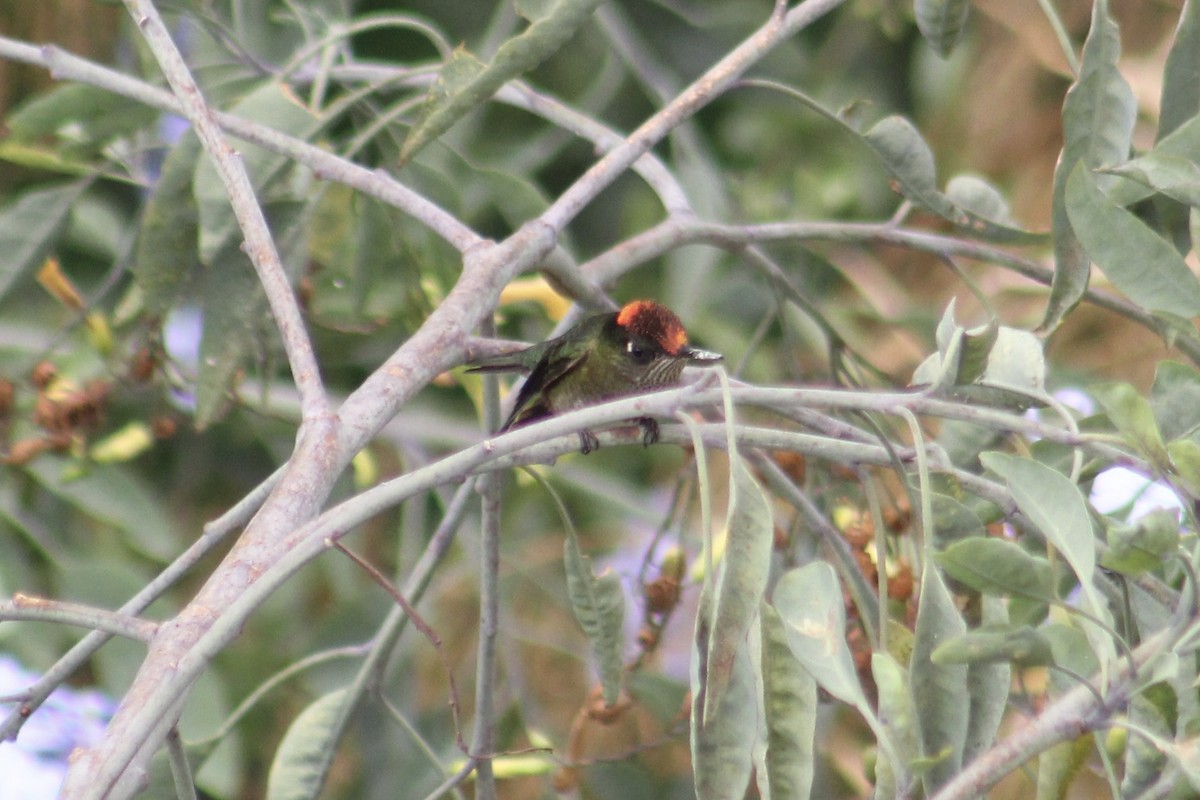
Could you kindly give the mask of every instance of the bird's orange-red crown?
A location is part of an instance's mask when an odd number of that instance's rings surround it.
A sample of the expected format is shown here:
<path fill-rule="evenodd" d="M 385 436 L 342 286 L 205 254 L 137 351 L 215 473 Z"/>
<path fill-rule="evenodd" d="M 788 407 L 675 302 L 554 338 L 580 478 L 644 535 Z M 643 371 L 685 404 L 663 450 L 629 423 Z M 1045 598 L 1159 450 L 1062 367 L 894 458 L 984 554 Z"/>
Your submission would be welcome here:
<path fill-rule="evenodd" d="M 636 300 L 628 303 L 618 312 L 616 323 L 633 334 L 656 343 L 669 355 L 677 355 L 688 343 L 687 334 L 679 318 L 669 309 L 652 301 L 644 300 Z"/>

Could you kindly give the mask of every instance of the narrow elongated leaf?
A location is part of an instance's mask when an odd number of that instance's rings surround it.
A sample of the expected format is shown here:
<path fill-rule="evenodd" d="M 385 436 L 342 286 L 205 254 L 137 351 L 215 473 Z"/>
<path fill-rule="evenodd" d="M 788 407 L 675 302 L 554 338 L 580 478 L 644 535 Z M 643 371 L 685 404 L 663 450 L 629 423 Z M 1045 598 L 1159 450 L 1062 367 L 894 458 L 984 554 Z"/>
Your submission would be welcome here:
<path fill-rule="evenodd" d="M 877 791 L 876 796 L 908 796 L 910 792 L 902 790 L 913 782 L 908 765 L 917 761 L 921 754 L 916 712 L 914 700 L 910 690 L 908 672 L 888 653 L 873 653 L 871 662 L 872 674 L 875 680 L 878 694 L 879 719 L 894 744 L 900 764 L 893 764 L 881 754 L 877 772 L 881 769 L 886 769 L 886 780 L 895 786 L 892 791 Z M 877 777 L 877 789 L 883 789 L 882 781 L 883 775 Z"/>
<path fill-rule="evenodd" d="M 1085 164 L 1079 164 L 1068 181 L 1066 203 L 1072 226 L 1090 257 L 1119 289 L 1140 306 L 1152 311 L 1160 311 L 1183 317 L 1200 315 L 1200 283 L 1174 247 L 1156 234 L 1132 214 L 1109 201 Z"/>
<path fill-rule="evenodd" d="M 1159 150 L 1153 150 L 1148 153 L 1117 166 L 1105 169 L 1104 172 L 1129 178 L 1147 187 L 1192 207 L 1200 207 L 1200 165 L 1184 157 Z"/>
<path fill-rule="evenodd" d="M 1120 51 L 1119 31 L 1109 12 L 1107 0 L 1095 0 L 1090 31 L 1083 49 L 1079 78 L 1068 91 L 1063 108 L 1064 147 L 1055 171 L 1052 201 L 1052 231 L 1055 259 L 1055 272 L 1046 312 L 1041 326 L 1042 330 L 1053 330 L 1069 310 L 1079 301 L 1088 285 L 1089 262 L 1067 211 L 1066 197 L 1068 180 L 1080 162 L 1090 168 L 1120 163 L 1127 159 L 1136 113 L 1136 102 L 1131 89 L 1117 68 Z"/>
<path fill-rule="evenodd" d="M 97 151 L 116 137 L 134 132 L 151 123 L 160 112 L 142 103 L 112 92 L 100 91 L 89 85 L 65 83 L 32 97 L 4 120 L 13 138 L 19 141 L 29 142 L 50 138 L 59 139 L 63 150 Z"/>
<path fill-rule="evenodd" d="M 948 56 L 960 39 L 966 25 L 970 9 L 970 0 L 915 0 L 915 12 L 918 28 L 922 35 L 938 55 L 944 58 Z"/>
<path fill-rule="evenodd" d="M 775 609 L 764 602 L 760 608 L 760 621 L 762 636 L 760 671 L 763 687 L 765 753 L 756 775 L 760 795 L 763 800 L 803 800 L 809 796 L 813 776 L 815 752 L 815 726 L 817 710 L 817 689 L 815 681 L 800 664 L 788 645 L 783 623 Z"/>
<path fill-rule="evenodd" d="M 553 9 L 533 23 L 521 34 L 507 41 L 500 47 L 491 63 L 482 69 L 475 70 L 470 79 L 440 97 L 433 95 L 422 111 L 422 117 L 410 132 L 401 149 L 400 160 L 402 164 L 410 160 L 417 151 L 446 131 L 465 114 L 489 98 L 508 81 L 532 69 L 558 50 L 590 16 L 601 0 L 560 0 Z"/>
<path fill-rule="evenodd" d="M 143 304 L 151 316 L 162 316 L 179 298 L 195 268 L 199 266 L 198 250 L 198 211 L 192 188 L 192 181 L 202 150 L 198 138 L 189 131 L 174 145 L 164 161 L 159 177 L 144 207 L 133 267 L 134 277 L 143 294 Z"/>
<path fill-rule="evenodd" d="M 568 593 L 574 613 L 590 643 L 600 678 L 605 704 L 612 707 L 618 701 L 621 687 L 623 654 L 623 631 L 625 612 L 624 593 L 618 577 L 610 573 L 598 576 L 593 573 L 589 558 L 583 555 L 579 548 L 575 532 L 569 528 L 565 544 L 565 559 Z"/>
<path fill-rule="evenodd" d="M 1159 127 L 1156 138 L 1160 141 L 1186 121 L 1200 114 L 1200 3 L 1195 0 L 1184 0 L 1173 43 L 1165 64 L 1161 97 Z"/>
<path fill-rule="evenodd" d="M 922 579 L 909 681 L 917 716 L 917 725 L 924 759 L 929 762 L 929 767 L 922 777 L 927 796 L 932 796 L 937 788 L 961 771 L 963 750 L 968 726 L 970 702 L 967 687 L 967 670 L 964 665 L 940 664 L 931 659 L 933 652 L 942 641 L 966 633 L 966 626 L 942 580 L 939 570 L 926 568 Z"/>
<path fill-rule="evenodd" d="M 968 665 L 967 688 L 971 699 L 968 729 L 963 749 L 963 764 L 968 765 L 979 755 L 987 751 L 994 743 L 1001 723 L 1008 707 L 1011 682 L 1011 665 L 1006 662 L 990 663 L 973 663 Z M 1002 598 L 983 596 L 982 601 L 982 624 L 986 627 L 1008 624 L 1009 617 L 1006 603 Z"/>
<path fill-rule="evenodd" d="M 718 700 L 707 697 L 704 663 L 710 648 L 709 637 L 713 619 L 702 607 L 697 617 L 696 645 L 693 649 L 691 662 L 692 708 L 690 723 L 690 739 L 695 787 L 697 800 L 739 800 L 744 797 L 751 775 L 755 739 L 759 734 L 759 711 L 762 707 L 761 698 L 757 691 L 755 671 L 751 663 L 750 648 L 759 648 L 761 632 L 758 624 L 752 625 L 744 647 L 734 654 L 723 692 Z"/>
<path fill-rule="evenodd" d="M 745 649 L 747 635 L 756 617 L 768 580 L 774 526 L 770 506 L 764 494 L 740 458 L 731 453 L 731 475 L 732 501 L 728 515 L 726 545 L 717 579 L 712 631 L 708 654 L 706 704 L 719 702 L 737 653 Z"/>
<path fill-rule="evenodd" d="M 292 723 L 280 744 L 270 768 L 267 789 L 267 800 L 310 800 L 319 796 L 336 746 L 337 727 L 336 722 L 347 696 L 347 689 L 339 689 L 324 695 L 308 706 Z"/>
<path fill-rule="evenodd" d="M 1053 599 L 1053 568 L 1045 559 L 1032 555 L 1016 544 L 1002 539 L 983 537 L 956 541 L 943 551 L 935 554 L 935 562 L 951 577 L 977 591 L 992 595 L 1013 595 L 1036 600 L 1047 601 Z"/>
<path fill-rule="evenodd" d="M 5 255 L 0 264 L 0 297 L 5 296 L 14 283 L 40 265 L 67 223 L 72 208 L 87 185 L 88 181 L 79 181 L 23 194 L 17 201 L 0 209 L 0 251 Z"/>
<path fill-rule="evenodd" d="M 931 659 L 936 664 L 976 664 L 1015 663 L 1022 666 L 1044 666 L 1054 662 L 1049 640 L 1035 629 L 1025 626 L 994 625 L 971 631 L 942 643 L 932 652 Z"/>

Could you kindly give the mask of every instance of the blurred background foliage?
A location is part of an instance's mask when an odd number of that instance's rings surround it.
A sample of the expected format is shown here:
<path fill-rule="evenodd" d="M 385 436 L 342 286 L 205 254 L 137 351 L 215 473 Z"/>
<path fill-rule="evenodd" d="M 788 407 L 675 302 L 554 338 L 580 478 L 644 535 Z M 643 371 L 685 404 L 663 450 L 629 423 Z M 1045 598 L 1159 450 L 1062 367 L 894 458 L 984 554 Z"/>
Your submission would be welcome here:
<path fill-rule="evenodd" d="M 55 82 L 44 69 L 0 59 L 0 190 L 8 265 L 0 269 L 0 366 L 6 463 L 0 483 L 0 588 L 116 608 L 291 453 L 298 407 L 237 237 L 203 210 L 205 169 L 181 123 L 111 94 Z M 396 175 L 485 235 L 500 239 L 543 208 L 595 160 L 595 147 L 501 98 L 468 115 L 400 169 L 399 152 L 433 70 L 457 47 L 485 59 L 523 26 L 524 2 L 307 2 L 161 4 L 210 103 L 273 124 L 287 112 L 290 133 Z M 962 43 L 944 60 L 919 36 L 910 3 L 860 0 L 838 10 L 773 52 L 752 74 L 799 88 L 826 108 L 863 121 L 903 113 L 930 142 L 941 176 L 977 173 L 1002 190 L 1020 227 L 1049 231 L 1052 175 L 1062 143 L 1062 101 L 1073 77 L 1049 23 L 1034 0 L 978 0 Z M 595 677 L 566 597 L 560 520 L 545 496 L 517 474 L 507 481 L 502 576 L 501 748 L 548 744 L 585 762 L 577 779 L 586 797 L 690 797 L 692 788 L 681 718 L 692 612 L 678 612 L 633 687 L 638 710 L 611 727 L 580 719 Z M 348 393 L 421 323 L 457 278 L 458 255 L 418 223 L 384 204 L 280 161 L 261 191 L 333 390 Z M 859 140 L 782 92 L 748 84 L 726 93 L 654 150 L 681 179 L 701 215 L 726 222 L 887 221 L 900 204 L 885 171 Z M 666 1 L 605 3 L 565 46 L 525 76 L 526 84 L 621 132 L 631 129 L 762 23 L 770 4 Z M 970 325 L 986 316 L 960 279 L 930 254 L 897 247 L 828 243 L 770 245 L 771 253 L 852 349 L 898 387 L 933 348 L 933 331 L 952 297 Z M 734 252 L 688 245 L 635 268 L 609 287 L 617 300 L 651 296 L 678 311 L 698 344 L 722 352 L 750 383 L 830 383 L 829 347 L 820 329 Z M 316 652 L 360 645 L 372 636 L 391 601 L 350 562 L 331 555 L 310 566 L 262 609 L 205 680 L 185 718 L 185 739 L 203 741 L 268 677 Z M 565 460 L 545 475 L 563 495 L 589 552 L 633 590 L 656 533 L 696 555 L 695 512 L 686 490 L 692 459 L 676 448 L 626 448 Z M 302 671 L 255 702 L 199 775 L 213 797 L 261 798 L 274 752 L 292 719 L 315 697 L 345 684 L 357 663 L 347 655 Z M 444 376 L 398 416 L 344 479 L 343 496 L 480 438 L 477 383 L 459 374 Z M 0 30 L 14 39 L 51 44 L 159 85 L 162 80 L 122 8 L 104 2 L 2 0 Z M 1048 343 L 1050 389 L 1114 377 L 1146 389 L 1169 348 L 1153 332 L 1085 304 L 1072 313 Z M 325 797 L 421 796 L 441 780 L 404 732 L 368 702 L 334 763 Z M 477 605 L 475 536 L 470 520 L 421 605 L 459 679 L 461 707 L 469 708 Z M 1123 46 L 1121 68 L 1139 100 L 1135 147 L 1153 144 L 1163 68 L 1181 3 L 1113 0 Z M 580 263 L 601 254 L 660 219 L 659 199 L 632 173 L 614 183 L 570 227 L 563 247 Z M 450 742 L 445 673 L 434 651 L 410 632 L 383 689 L 430 742 Z M 387 574 L 404 575 L 451 500 L 449 488 L 374 519 L 350 541 Z M 850 712 L 830 707 L 816 796 L 855 797 L 867 792 L 863 729 Z M 993 265 L 965 264 L 1005 325 L 1031 329 L 1041 320 L 1047 288 Z M 78 636 L 68 627 L 5 622 L 0 647 L 45 670 Z M 563 314 L 547 289 L 536 286 L 497 315 L 502 336 L 544 339 Z M 121 696 L 137 666 L 140 647 L 113 642 L 75 680 Z M 384 25 L 339 41 L 338 64 L 324 64 L 320 48 L 293 60 L 306 44 L 371 15 L 399 15 L 420 25 Z M 862 509 L 855 478 L 824 466 L 811 484 L 828 508 Z M 148 613 L 156 618 L 185 602 L 221 553 L 203 562 Z M 1074 43 L 1087 35 L 1091 3 L 1065 0 L 1055 4 Z M 505 797 L 543 796 L 550 791 L 541 768 L 504 782 Z M 909 510 L 897 499 L 887 511 L 902 531 Z M 269 80 L 287 65 L 286 81 L 293 103 Z M 947 223 L 916 213 L 919 226 L 948 231 Z M 212 330 L 221 309 L 232 315 L 229 329 Z M 147 226 L 161 214 L 150 253 Z M 1008 797 L 1030 790 L 1018 775 Z"/>

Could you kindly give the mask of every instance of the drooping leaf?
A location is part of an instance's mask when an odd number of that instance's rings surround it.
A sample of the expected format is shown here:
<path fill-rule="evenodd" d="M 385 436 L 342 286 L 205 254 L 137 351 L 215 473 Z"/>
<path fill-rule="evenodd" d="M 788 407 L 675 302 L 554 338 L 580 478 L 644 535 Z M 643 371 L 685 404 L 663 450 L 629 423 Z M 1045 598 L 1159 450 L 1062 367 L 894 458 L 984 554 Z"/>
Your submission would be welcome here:
<path fill-rule="evenodd" d="M 1069 179 L 1066 191 L 1066 204 L 1072 227 L 1090 257 L 1113 283 L 1134 302 L 1148 310 L 1164 312 L 1184 317 L 1200 315 L 1200 283 L 1174 247 L 1151 230 L 1131 213 L 1110 202 L 1085 164 L 1079 164 Z"/>
<path fill-rule="evenodd" d="M 349 692 L 343 688 L 330 692 L 310 704 L 290 725 L 280 744 L 270 768 L 267 785 L 267 800 L 312 800 L 320 795 L 341 727 L 336 724 Z"/>
<path fill-rule="evenodd" d="M 1068 215 L 1066 199 L 1068 180 L 1079 165 L 1091 168 L 1123 162 L 1128 156 L 1137 108 L 1133 92 L 1116 66 L 1121 52 L 1118 29 L 1109 11 L 1107 0 L 1095 0 L 1089 34 L 1083 49 L 1079 77 L 1068 91 L 1063 108 L 1064 147 L 1055 170 L 1052 200 L 1052 231 L 1055 259 L 1055 275 L 1041 330 L 1053 330 L 1082 296 L 1087 287 L 1089 268 L 1088 258 L 1074 229 L 1075 221 Z"/>
<path fill-rule="evenodd" d="M 778 611 L 764 602 L 760 608 L 762 639 L 760 671 L 762 677 L 765 733 L 765 752 L 756 774 L 759 792 L 763 800 L 782 800 L 786 798 L 807 798 L 811 789 L 816 751 L 814 736 L 818 706 L 816 683 L 792 653 Z"/>
<path fill-rule="evenodd" d="M 766 588 L 769 575 L 774 526 L 771 510 L 766 497 L 740 458 L 731 453 L 731 504 L 728 515 L 726 545 L 717 578 L 713 622 L 707 668 L 706 704 L 719 701 L 736 655 L 746 647 L 746 637 L 755 618 Z"/>
<path fill-rule="evenodd" d="M 401 149 L 400 162 L 405 164 L 423 147 L 446 131 L 465 114 L 485 101 L 507 82 L 532 69 L 558 50 L 590 16 L 601 0 L 559 0 L 554 8 L 531 24 L 524 32 L 501 45 L 490 64 L 483 66 L 476 59 L 474 65 L 464 66 L 466 62 L 455 58 L 446 67 L 453 72 L 439 90 L 431 94 L 416 125 L 411 129 Z"/>
<path fill-rule="evenodd" d="M 1041 601 L 1053 600 L 1054 579 L 1052 566 L 1045 559 L 1032 555 L 1016 544 L 1002 539 L 986 537 L 965 539 L 953 543 L 943 551 L 935 554 L 935 562 L 951 577 L 975 590 L 986 594 L 1001 595 L 1010 594 Z"/>
<path fill-rule="evenodd" d="M 895 746 L 900 764 L 894 764 L 881 753 L 877 769 L 877 788 L 883 788 L 881 769 L 886 769 L 886 780 L 895 786 L 891 792 L 877 792 L 877 796 L 897 796 L 902 786 L 908 786 L 912 781 L 909 766 L 920 758 L 921 753 L 914 697 L 911 693 L 908 671 L 888 653 L 874 653 L 872 657 L 871 667 L 877 690 L 880 723 L 889 731 L 891 740 Z"/>
<path fill-rule="evenodd" d="M 967 692 L 967 670 L 965 665 L 936 663 L 931 656 L 941 642 L 966 633 L 966 625 L 937 569 L 926 569 L 923 575 L 916 623 L 914 649 L 909 671 L 909 683 L 915 706 L 923 758 L 929 765 L 922 778 L 927 796 L 932 796 L 937 788 L 961 771 L 963 750 L 969 719 L 970 699 Z"/>
<path fill-rule="evenodd" d="M 963 750 L 963 765 L 969 764 L 978 756 L 992 747 L 1009 704 L 1012 670 L 1008 662 L 972 663 L 968 665 L 967 691 L 971 699 L 968 728 Z M 982 596 L 982 627 L 1009 625 L 1008 607 L 1005 599 L 991 596 Z"/>
<path fill-rule="evenodd" d="M 924 38 L 939 56 L 946 59 L 960 39 L 965 28 L 970 9 L 970 0 L 915 0 L 915 14 L 918 28 Z"/>
<path fill-rule="evenodd" d="M 1156 138 L 1159 142 L 1187 120 L 1200 115 L 1200 3 L 1195 0 L 1185 0 L 1170 52 L 1167 57 L 1163 75 L 1163 84 L 1160 104 L 1159 127 Z"/>
<path fill-rule="evenodd" d="M 692 711 L 690 721 L 690 739 L 693 771 L 697 800 L 735 800 L 744 796 L 752 772 L 754 742 L 759 733 L 759 711 L 762 705 L 750 656 L 750 648 L 760 648 L 761 629 L 757 622 L 752 624 L 744 646 L 735 653 L 720 697 L 716 700 L 707 697 L 704 664 L 711 646 L 709 635 L 714 620 L 703 604 L 697 618 L 696 638 L 691 661 Z"/>
<path fill-rule="evenodd" d="M 605 704 L 611 707 L 618 701 L 621 689 L 623 656 L 623 630 L 625 614 L 624 594 L 619 578 L 610 572 L 597 577 L 593 572 L 590 561 L 580 550 L 575 532 L 569 528 L 565 544 L 565 562 L 568 592 L 574 614 L 589 641 L 600 678 Z"/>

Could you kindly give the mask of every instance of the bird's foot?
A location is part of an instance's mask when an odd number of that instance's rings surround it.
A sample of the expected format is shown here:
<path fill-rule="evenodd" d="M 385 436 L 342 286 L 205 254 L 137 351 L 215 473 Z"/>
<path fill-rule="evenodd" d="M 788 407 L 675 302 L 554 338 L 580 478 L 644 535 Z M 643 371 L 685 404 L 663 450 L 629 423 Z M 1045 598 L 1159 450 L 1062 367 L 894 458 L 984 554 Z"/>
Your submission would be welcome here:
<path fill-rule="evenodd" d="M 655 419 L 648 417 L 643 417 L 636 420 L 642 431 L 642 440 L 644 448 L 654 444 L 659 440 L 660 428 L 658 423 Z"/>
<path fill-rule="evenodd" d="M 578 434 L 580 442 L 580 450 L 581 454 L 586 455 L 595 450 L 599 449 L 600 445 L 598 438 L 591 431 L 585 430 L 580 430 Z"/>

